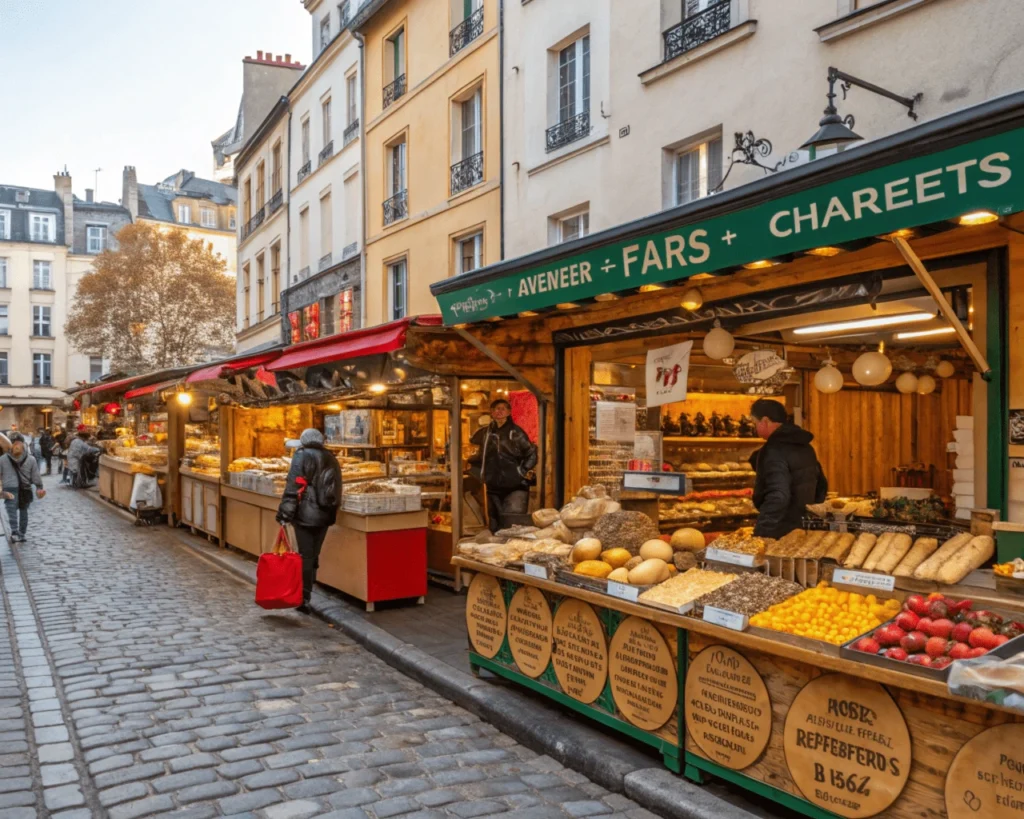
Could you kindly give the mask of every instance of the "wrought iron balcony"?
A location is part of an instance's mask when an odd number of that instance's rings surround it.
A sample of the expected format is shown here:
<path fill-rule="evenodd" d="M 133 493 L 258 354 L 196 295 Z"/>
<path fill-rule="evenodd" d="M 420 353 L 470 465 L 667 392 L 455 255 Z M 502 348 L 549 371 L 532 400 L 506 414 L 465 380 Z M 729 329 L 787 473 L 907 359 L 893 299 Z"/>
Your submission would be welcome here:
<path fill-rule="evenodd" d="M 244 226 L 242 232 L 242 240 L 246 239 L 254 231 L 263 223 L 265 216 L 265 209 L 261 207 L 254 214 Z"/>
<path fill-rule="evenodd" d="M 406 75 L 403 73 L 383 89 L 383 108 L 387 108 L 406 93 Z"/>
<path fill-rule="evenodd" d="M 333 144 L 333 140 L 330 140 L 319 153 L 318 158 L 318 167 L 322 166 L 325 162 L 333 156 L 334 147 Z"/>
<path fill-rule="evenodd" d="M 402 190 L 383 203 L 384 225 L 389 225 L 398 220 L 406 218 L 408 215 L 407 190 Z"/>
<path fill-rule="evenodd" d="M 481 151 L 451 166 L 451 195 L 455 195 L 483 181 L 483 152 Z"/>
<path fill-rule="evenodd" d="M 356 119 L 346 127 L 343 133 L 343 147 L 348 145 L 359 135 L 359 120 Z"/>
<path fill-rule="evenodd" d="M 297 176 L 297 182 L 301 182 L 310 174 L 311 170 L 311 160 L 308 160 L 299 168 Z"/>
<path fill-rule="evenodd" d="M 697 47 L 729 31 L 731 22 L 731 0 L 721 0 L 721 1 L 686 19 L 664 33 L 665 49 L 664 61 L 668 61 Z"/>
<path fill-rule="evenodd" d="M 482 34 L 484 26 L 484 11 L 482 6 L 450 31 L 450 57 L 453 56 Z"/>
<path fill-rule="evenodd" d="M 278 189 L 269 200 L 267 208 L 268 214 L 272 214 L 278 210 L 283 204 L 283 189 Z"/>
<path fill-rule="evenodd" d="M 342 253 L 342 259 L 344 260 L 354 256 L 358 253 L 359 246 L 358 242 L 353 242 L 345 246 Z"/>
<path fill-rule="evenodd" d="M 587 136 L 591 130 L 590 115 L 588 110 L 546 129 L 546 150 L 550 152 Z"/>
<path fill-rule="evenodd" d="M 331 251 L 320 258 L 318 265 L 318 272 L 321 272 L 331 266 L 333 256 Z"/>

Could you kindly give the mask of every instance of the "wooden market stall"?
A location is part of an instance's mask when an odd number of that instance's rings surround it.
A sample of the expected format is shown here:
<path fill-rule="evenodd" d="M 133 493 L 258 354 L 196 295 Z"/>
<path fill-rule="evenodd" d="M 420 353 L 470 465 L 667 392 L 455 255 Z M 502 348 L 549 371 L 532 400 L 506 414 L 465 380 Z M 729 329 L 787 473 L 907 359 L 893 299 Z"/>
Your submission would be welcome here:
<path fill-rule="evenodd" d="M 535 521 L 543 534 L 462 542 L 455 563 L 475 573 L 466 604 L 472 663 L 531 688 L 659 749 L 670 768 L 699 781 L 707 773 L 739 784 L 811 816 L 1019 817 L 1024 789 L 1024 665 L 1011 659 L 1024 647 L 1024 578 L 1013 579 L 1014 559 L 1024 559 L 1024 419 L 1024 295 L 1024 94 L 1010 96 L 646 219 L 434 284 L 445 322 L 482 344 L 549 396 L 547 490 Z M 809 433 L 832 492 L 824 504 L 810 504 L 801 528 L 780 539 L 754 536 L 753 455 L 763 444 L 753 430 L 750 405 L 771 396 Z M 989 682 L 964 683 L 960 669 L 987 669 Z M 900 614 L 910 643 L 889 642 Z"/>

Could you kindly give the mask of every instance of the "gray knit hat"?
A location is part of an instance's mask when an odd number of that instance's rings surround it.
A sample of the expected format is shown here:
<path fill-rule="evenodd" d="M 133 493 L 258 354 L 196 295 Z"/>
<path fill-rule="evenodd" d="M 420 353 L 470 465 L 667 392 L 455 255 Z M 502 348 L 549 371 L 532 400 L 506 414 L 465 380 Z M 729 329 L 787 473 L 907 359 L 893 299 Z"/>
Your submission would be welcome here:
<path fill-rule="evenodd" d="M 301 434 L 300 441 L 303 446 L 318 445 L 322 446 L 325 440 L 323 435 L 319 430 L 312 428 L 306 428 Z"/>

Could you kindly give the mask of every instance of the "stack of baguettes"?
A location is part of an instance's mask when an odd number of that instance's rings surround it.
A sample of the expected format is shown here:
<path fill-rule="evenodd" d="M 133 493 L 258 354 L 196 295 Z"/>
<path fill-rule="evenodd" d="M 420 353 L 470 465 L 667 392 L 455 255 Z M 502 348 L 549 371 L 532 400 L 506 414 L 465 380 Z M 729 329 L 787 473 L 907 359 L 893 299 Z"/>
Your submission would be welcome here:
<path fill-rule="evenodd" d="M 880 535 L 861 533 L 854 542 L 849 552 L 842 561 L 844 568 L 876 571 L 923 581 L 935 581 L 950 585 L 959 583 L 971 572 L 979 568 L 994 555 L 995 541 L 989 536 L 973 536 L 969 533 L 956 534 L 940 546 L 936 538 L 921 537 L 914 540 L 908 535 L 900 533 L 884 533 Z"/>

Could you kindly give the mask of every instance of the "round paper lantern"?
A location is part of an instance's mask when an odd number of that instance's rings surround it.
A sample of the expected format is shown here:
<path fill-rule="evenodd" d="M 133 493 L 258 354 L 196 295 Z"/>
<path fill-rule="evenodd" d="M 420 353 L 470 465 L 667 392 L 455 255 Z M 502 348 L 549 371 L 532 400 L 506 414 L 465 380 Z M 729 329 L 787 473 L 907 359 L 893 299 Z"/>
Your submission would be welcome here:
<path fill-rule="evenodd" d="M 910 394 L 916 391 L 918 387 L 918 377 L 911 372 L 904 372 L 897 377 L 895 382 L 895 386 L 900 393 L 906 394 Z"/>
<path fill-rule="evenodd" d="M 864 386 L 878 386 L 885 382 L 892 373 L 892 365 L 887 356 L 880 352 L 872 351 L 861 354 L 855 361 L 852 368 L 853 376 L 858 383 Z"/>
<path fill-rule="evenodd" d="M 931 376 L 926 374 L 920 377 L 917 382 L 917 393 L 921 395 L 927 395 L 933 393 L 937 387 L 935 379 Z"/>
<path fill-rule="evenodd" d="M 842 389 L 844 380 L 842 374 L 831 362 L 827 362 L 815 375 L 813 384 L 819 392 L 826 394 L 832 394 L 836 393 Z"/>
<path fill-rule="evenodd" d="M 942 378 L 950 378 L 955 372 L 954 364 L 947 360 L 940 360 L 935 369 L 935 374 Z"/>
<path fill-rule="evenodd" d="M 684 292 L 681 299 L 681 306 L 685 309 L 693 311 L 699 309 L 703 304 L 703 298 L 701 290 L 695 287 L 691 287 Z"/>
<path fill-rule="evenodd" d="M 703 352 L 710 358 L 716 360 L 721 360 L 731 355 L 735 347 L 735 340 L 729 332 L 720 327 L 715 327 L 708 332 L 703 341 Z"/>

